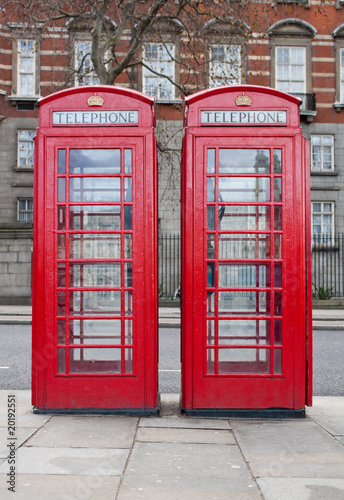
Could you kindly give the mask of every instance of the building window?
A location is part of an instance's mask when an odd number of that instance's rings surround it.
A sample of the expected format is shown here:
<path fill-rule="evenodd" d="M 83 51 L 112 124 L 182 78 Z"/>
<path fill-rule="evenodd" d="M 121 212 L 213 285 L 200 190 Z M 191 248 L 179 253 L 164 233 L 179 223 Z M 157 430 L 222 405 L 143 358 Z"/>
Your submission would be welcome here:
<path fill-rule="evenodd" d="M 18 168 L 33 168 L 34 164 L 34 139 L 35 131 L 31 130 L 18 130 Z"/>
<path fill-rule="evenodd" d="M 344 48 L 341 48 L 340 51 L 340 102 L 343 103 L 344 103 Z"/>
<path fill-rule="evenodd" d="M 311 170 L 316 172 L 319 171 L 334 171 L 333 150 L 333 136 L 321 135 L 313 135 L 311 138 Z"/>
<path fill-rule="evenodd" d="M 33 221 L 33 200 L 31 199 L 19 199 L 17 202 L 17 218 L 18 222 L 32 223 Z"/>
<path fill-rule="evenodd" d="M 311 203 L 312 213 L 312 236 L 313 242 L 321 242 L 334 236 L 334 202 L 321 202 L 317 201 Z"/>
<path fill-rule="evenodd" d="M 33 96 L 37 93 L 35 92 L 36 84 L 36 41 L 33 39 L 22 40 L 17 41 L 17 51 L 18 59 L 17 63 L 18 75 L 18 95 L 23 96 Z"/>
<path fill-rule="evenodd" d="M 223 85 L 241 84 L 241 45 L 216 45 L 212 45 L 210 49 L 209 74 L 209 87 L 215 87 Z"/>
<path fill-rule="evenodd" d="M 100 83 L 96 73 L 93 66 L 91 59 L 91 41 L 83 40 L 77 40 L 75 43 L 75 69 L 76 73 L 75 84 L 76 86 L 91 85 L 96 85 Z"/>
<path fill-rule="evenodd" d="M 276 89 L 288 93 L 306 93 L 306 47 L 295 47 L 277 46 L 275 58 L 276 63 L 275 76 L 276 81 L 275 84 Z"/>
<path fill-rule="evenodd" d="M 150 69 L 143 67 L 143 92 L 160 100 L 169 100 L 175 98 L 175 88 L 172 82 L 175 78 L 175 48 L 173 44 L 153 43 L 149 43 L 144 46 L 144 50 L 143 61 Z M 163 74 L 169 77 L 169 79 L 164 78 Z"/>

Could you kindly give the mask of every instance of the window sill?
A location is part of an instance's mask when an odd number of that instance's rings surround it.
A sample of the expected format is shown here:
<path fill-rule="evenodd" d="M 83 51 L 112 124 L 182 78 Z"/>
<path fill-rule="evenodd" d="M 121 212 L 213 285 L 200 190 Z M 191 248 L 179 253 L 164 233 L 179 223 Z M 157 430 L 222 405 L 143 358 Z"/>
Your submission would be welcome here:
<path fill-rule="evenodd" d="M 37 104 L 41 96 L 38 95 L 34 96 L 26 96 L 14 95 L 10 95 L 9 97 L 8 95 L 8 100 L 14 105 L 18 103 L 19 102 L 31 102 Z"/>
<path fill-rule="evenodd" d="M 174 105 L 178 104 L 182 105 L 183 104 L 183 100 L 181 99 L 155 99 L 155 103 L 158 104 L 163 104 Z"/>
<path fill-rule="evenodd" d="M 14 166 L 14 171 L 19 172 L 32 172 L 33 174 L 34 170 L 34 167 L 24 166 L 18 167 L 20 166 L 16 166 L 15 168 Z"/>
<path fill-rule="evenodd" d="M 339 174 L 338 172 L 332 171 L 311 171 L 311 176 L 338 176 Z"/>
<path fill-rule="evenodd" d="M 333 105 L 336 111 L 339 112 L 341 111 L 341 108 L 344 108 L 344 103 L 340 102 L 335 102 Z"/>

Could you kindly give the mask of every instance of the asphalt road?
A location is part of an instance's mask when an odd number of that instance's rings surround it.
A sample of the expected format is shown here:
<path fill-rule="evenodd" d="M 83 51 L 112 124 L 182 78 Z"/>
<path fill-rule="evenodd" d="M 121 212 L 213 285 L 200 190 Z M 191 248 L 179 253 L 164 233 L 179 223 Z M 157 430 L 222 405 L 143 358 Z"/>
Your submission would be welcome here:
<path fill-rule="evenodd" d="M 344 331 L 318 331 L 314 331 L 314 357 L 313 370 L 314 396 L 344 396 Z M 30 389 L 31 365 L 31 326 L 21 325 L 17 326 L 11 325 L 0 325 L 0 389 L 8 390 L 13 389 Z M 161 393 L 180 393 L 181 389 L 180 364 L 180 330 L 175 328 L 160 329 L 159 356 L 159 384 Z"/>

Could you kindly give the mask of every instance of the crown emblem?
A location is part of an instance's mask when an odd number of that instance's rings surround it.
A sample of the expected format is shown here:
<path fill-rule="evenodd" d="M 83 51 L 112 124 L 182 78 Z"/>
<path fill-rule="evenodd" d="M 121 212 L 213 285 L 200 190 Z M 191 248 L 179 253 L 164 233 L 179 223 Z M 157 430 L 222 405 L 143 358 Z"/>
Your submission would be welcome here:
<path fill-rule="evenodd" d="M 237 97 L 235 101 L 236 105 L 239 106 L 250 106 L 252 103 L 252 99 L 244 93 L 243 94 Z"/>
<path fill-rule="evenodd" d="M 104 100 L 103 98 L 99 96 L 95 93 L 95 94 L 87 99 L 87 102 L 88 106 L 103 106 L 104 102 Z"/>

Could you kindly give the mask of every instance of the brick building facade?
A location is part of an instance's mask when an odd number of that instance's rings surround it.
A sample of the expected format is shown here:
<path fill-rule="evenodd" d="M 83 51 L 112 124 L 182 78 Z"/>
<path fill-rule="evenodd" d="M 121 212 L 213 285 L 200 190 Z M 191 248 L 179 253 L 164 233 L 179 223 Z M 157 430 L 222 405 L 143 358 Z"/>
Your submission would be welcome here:
<path fill-rule="evenodd" d="M 114 84 L 128 86 L 157 97 L 157 136 L 159 147 L 159 228 L 161 232 L 179 231 L 180 207 L 180 153 L 183 130 L 183 91 L 192 92 L 215 85 L 242 83 L 270 86 L 300 97 L 302 101 L 300 111 L 303 133 L 311 142 L 312 235 L 344 232 L 344 109 L 344 3 L 340 0 L 329 0 L 326 4 L 318 0 L 278 2 L 249 2 L 249 9 L 238 2 L 238 16 L 221 22 L 205 15 L 201 31 L 197 35 L 197 57 L 186 50 L 188 38 L 181 23 L 156 21 L 162 25 L 144 36 L 141 47 L 144 65 L 139 65 L 118 78 Z M 31 266 L 34 133 L 38 123 L 38 99 L 68 86 L 98 83 L 89 58 L 90 35 L 88 26 L 61 22 L 42 27 L 31 27 L 17 19 L 7 19 L 6 13 L 0 12 L 0 274 L 0 303 L 30 303 L 31 291 Z M 128 49 L 130 32 L 124 30 L 118 58 L 122 58 Z"/>

